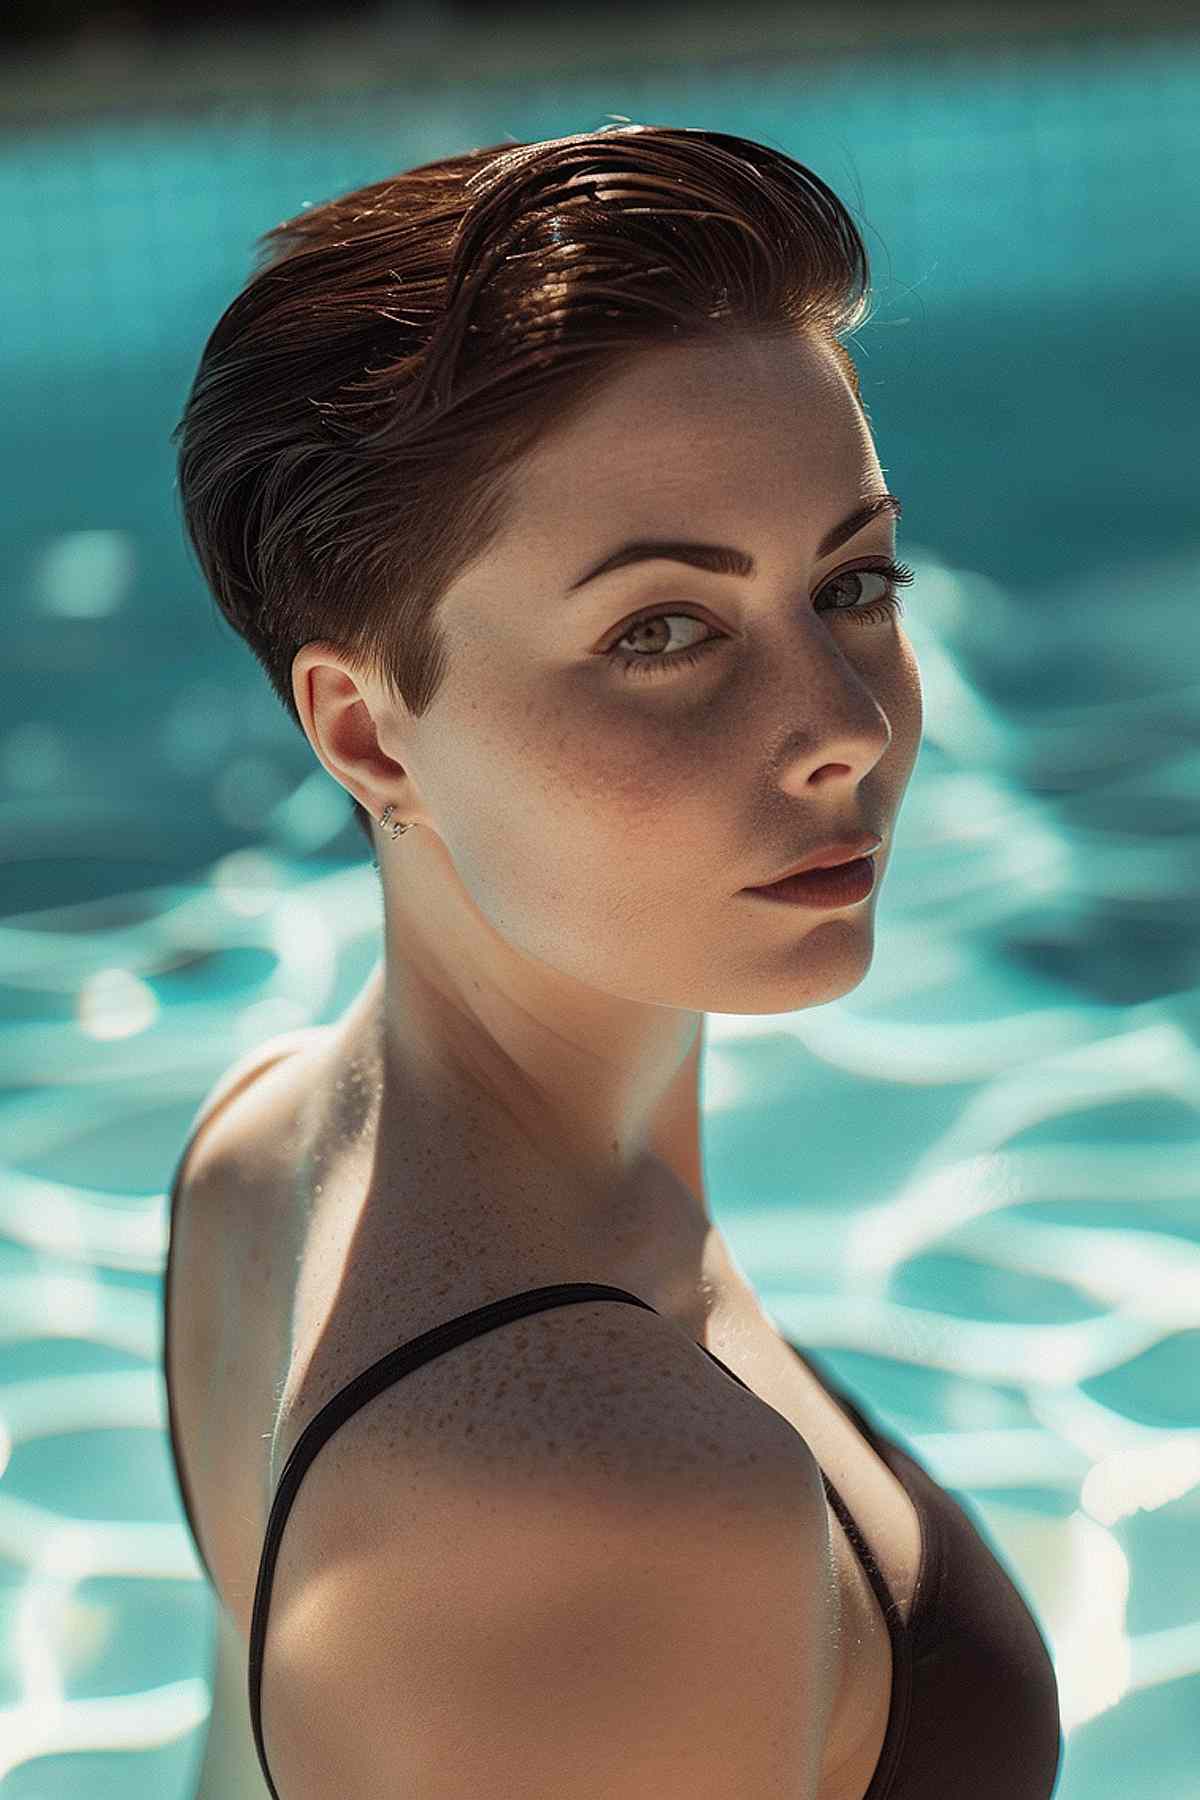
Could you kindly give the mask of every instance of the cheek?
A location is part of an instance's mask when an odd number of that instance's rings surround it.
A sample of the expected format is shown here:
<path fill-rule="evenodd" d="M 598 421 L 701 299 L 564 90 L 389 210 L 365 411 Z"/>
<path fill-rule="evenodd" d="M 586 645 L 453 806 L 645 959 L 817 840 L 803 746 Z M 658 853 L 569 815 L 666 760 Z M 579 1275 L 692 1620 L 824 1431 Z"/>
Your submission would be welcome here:
<path fill-rule="evenodd" d="M 893 747 L 898 759 L 903 758 L 907 772 L 911 772 L 920 746 L 924 721 L 923 692 L 920 668 L 913 646 L 906 634 L 900 633 L 900 658 L 893 696 L 888 708 L 894 743 Z"/>
<path fill-rule="evenodd" d="M 711 707 L 707 714 L 660 696 L 657 709 L 652 704 L 575 707 L 545 739 L 551 750 L 539 752 L 539 778 L 565 819 L 572 818 L 593 837 L 608 838 L 615 832 L 631 848 L 644 831 L 647 842 L 662 844 L 661 830 L 672 820 L 681 821 L 717 800 L 717 761 Z"/>
<path fill-rule="evenodd" d="M 697 768 L 711 766 L 711 756 L 698 759 L 696 743 L 677 715 L 653 717 L 647 709 L 607 705 L 575 689 L 559 702 L 546 689 L 515 692 L 505 711 L 464 708 L 429 760 L 437 791 L 430 796 L 445 825 L 446 841 L 464 882 L 488 911 L 547 908 L 567 899 L 586 916 L 588 895 L 598 907 L 628 886 L 646 886 L 644 851 L 663 841 L 663 823 L 696 795 Z"/>
<path fill-rule="evenodd" d="M 640 707 L 602 703 L 576 693 L 568 702 L 529 710 L 503 746 L 503 822 L 487 823 L 488 844 L 479 835 L 477 867 L 492 910 L 530 950 L 564 948 L 564 933 L 574 945 L 572 956 L 587 958 L 589 943 L 611 957 L 616 933 L 631 951 L 649 914 L 658 922 L 664 890 L 677 896 L 696 860 L 698 846 L 710 841 L 723 810 L 721 765 L 710 734 L 700 728 L 698 707 L 693 728 L 679 703 L 655 715 L 645 701 Z"/>

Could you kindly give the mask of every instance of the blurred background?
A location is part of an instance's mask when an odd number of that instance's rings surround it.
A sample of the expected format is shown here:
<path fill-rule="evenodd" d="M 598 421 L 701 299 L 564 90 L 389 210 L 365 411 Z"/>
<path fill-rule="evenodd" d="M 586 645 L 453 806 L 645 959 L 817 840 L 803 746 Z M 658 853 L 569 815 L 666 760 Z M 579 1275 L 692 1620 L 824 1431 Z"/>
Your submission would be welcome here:
<path fill-rule="evenodd" d="M 855 213 L 872 255 L 875 314 L 852 341 L 888 486 L 905 500 L 899 553 L 917 569 L 904 620 L 923 667 L 927 729 L 878 905 L 875 965 L 859 989 L 833 1005 L 776 1017 L 710 1017 L 704 1079 L 706 1169 L 715 1214 L 768 1310 L 966 1505 L 1031 1602 L 1055 1658 L 1066 1737 L 1061 1800 L 1200 1798 L 1200 513 L 1198 509 L 1200 18 L 1191 6 L 639 6 L 367 5 L 162 5 L 10 0 L 1 20 L 0 564 L 9 601 L 0 772 L 0 1789 L 2 1800 L 240 1800 L 265 1793 L 250 1744 L 243 1654 L 191 1551 L 169 1457 L 160 1351 L 166 1187 L 200 1098 L 237 1055 L 273 1034 L 339 1015 L 380 954 L 378 886 L 350 809 L 211 602 L 183 545 L 170 440 L 207 334 L 249 274 L 254 239 L 303 205 L 475 144 L 553 137 L 623 119 L 739 132 L 814 168 Z"/>

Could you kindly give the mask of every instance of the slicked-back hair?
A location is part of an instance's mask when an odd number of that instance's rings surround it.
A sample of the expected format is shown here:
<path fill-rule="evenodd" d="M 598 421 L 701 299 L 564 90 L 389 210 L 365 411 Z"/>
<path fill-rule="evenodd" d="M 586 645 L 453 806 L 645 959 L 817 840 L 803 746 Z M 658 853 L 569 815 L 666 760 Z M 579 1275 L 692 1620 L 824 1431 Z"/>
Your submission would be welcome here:
<path fill-rule="evenodd" d="M 217 607 L 258 658 L 282 704 L 303 732 L 290 681 L 295 654 L 311 640 L 331 641 L 357 672 L 373 672 L 415 718 L 427 711 L 448 672 L 447 648 L 436 610 L 444 593 L 500 537 L 510 516 L 523 455 L 576 415 L 639 355 L 656 346 L 708 343 L 746 334 L 804 335 L 827 346 L 862 407 L 857 368 L 841 340 L 869 311 L 866 245 L 844 205 L 815 174 L 783 153 L 746 138 L 702 129 L 620 124 L 549 140 L 495 144 L 421 165 L 300 211 L 259 238 L 256 269 L 209 335 L 172 442 L 178 445 L 178 489 L 186 532 Z M 356 818 L 373 847 L 371 818 L 356 801 Z"/>

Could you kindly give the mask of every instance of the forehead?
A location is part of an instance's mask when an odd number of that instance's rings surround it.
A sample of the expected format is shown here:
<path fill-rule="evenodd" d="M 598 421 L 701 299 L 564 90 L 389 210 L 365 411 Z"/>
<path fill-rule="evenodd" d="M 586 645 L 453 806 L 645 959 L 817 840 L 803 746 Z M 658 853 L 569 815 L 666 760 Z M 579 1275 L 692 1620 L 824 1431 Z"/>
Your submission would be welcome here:
<path fill-rule="evenodd" d="M 883 485 L 870 429 L 838 365 L 825 347 L 793 337 L 737 339 L 710 345 L 669 346 L 646 351 L 618 375 L 570 423 L 540 442 L 523 466 L 515 497 L 513 529 L 539 537 L 558 534 L 576 517 L 652 527 L 664 524 L 663 507 L 701 503 L 708 507 L 725 496 L 733 509 L 808 493 L 815 508 L 842 510 L 865 488 Z"/>

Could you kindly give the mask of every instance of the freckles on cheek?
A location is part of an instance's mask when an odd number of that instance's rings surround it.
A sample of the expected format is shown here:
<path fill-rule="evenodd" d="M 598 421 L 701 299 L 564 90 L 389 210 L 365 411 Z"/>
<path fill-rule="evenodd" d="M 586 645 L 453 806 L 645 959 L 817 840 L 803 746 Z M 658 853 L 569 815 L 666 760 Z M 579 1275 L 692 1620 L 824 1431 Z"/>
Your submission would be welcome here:
<path fill-rule="evenodd" d="M 705 769 L 694 753 L 685 756 L 676 742 L 668 752 L 626 742 L 617 750 L 579 757 L 564 776 L 569 779 L 573 803 L 592 834 L 617 835 L 626 852 L 634 849 L 643 834 L 647 844 L 661 848 L 665 845 L 664 830 L 671 821 L 681 821 L 697 807 Z"/>
<path fill-rule="evenodd" d="M 681 717 L 638 707 L 614 707 L 586 694 L 575 694 L 570 705 L 542 711 L 535 759 L 526 764 L 527 774 L 535 772 L 549 803 L 591 837 L 616 834 L 631 848 L 640 828 L 652 834 L 668 818 L 695 807 L 706 772 L 711 770 L 715 749 L 712 732 L 691 730 Z"/>

